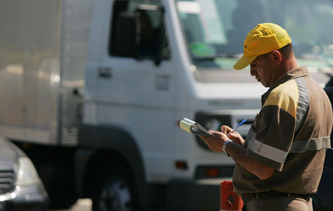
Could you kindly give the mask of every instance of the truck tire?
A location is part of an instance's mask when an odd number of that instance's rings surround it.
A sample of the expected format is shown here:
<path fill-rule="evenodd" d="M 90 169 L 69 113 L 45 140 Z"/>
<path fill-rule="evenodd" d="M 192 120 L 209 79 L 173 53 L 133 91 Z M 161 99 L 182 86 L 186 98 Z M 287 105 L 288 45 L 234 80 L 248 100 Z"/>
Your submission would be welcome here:
<path fill-rule="evenodd" d="M 130 176 L 130 174 L 123 165 L 119 164 L 114 164 L 103 171 L 99 177 L 96 177 L 97 180 L 95 184 L 97 184 L 93 196 L 93 211 L 134 211 L 136 207 L 135 190 L 133 181 Z"/>

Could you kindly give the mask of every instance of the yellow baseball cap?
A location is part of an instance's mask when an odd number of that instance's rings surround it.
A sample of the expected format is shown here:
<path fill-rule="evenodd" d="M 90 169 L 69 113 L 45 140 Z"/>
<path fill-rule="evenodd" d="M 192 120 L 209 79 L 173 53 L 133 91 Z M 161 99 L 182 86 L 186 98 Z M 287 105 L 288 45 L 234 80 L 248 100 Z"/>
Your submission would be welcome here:
<path fill-rule="evenodd" d="M 244 68 L 254 61 L 257 56 L 265 54 L 270 52 L 274 50 L 277 50 L 291 43 L 291 39 L 286 30 L 276 24 L 272 23 L 263 23 L 258 25 L 248 33 L 246 38 L 244 42 L 244 52 L 242 57 L 234 64 L 233 69 L 239 70 Z"/>

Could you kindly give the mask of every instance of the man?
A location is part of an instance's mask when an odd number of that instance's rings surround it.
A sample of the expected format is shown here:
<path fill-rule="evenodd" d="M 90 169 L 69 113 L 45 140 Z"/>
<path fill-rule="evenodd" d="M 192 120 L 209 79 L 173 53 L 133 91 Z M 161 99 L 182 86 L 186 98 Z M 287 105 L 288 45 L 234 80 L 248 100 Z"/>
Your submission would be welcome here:
<path fill-rule="evenodd" d="M 221 132 L 211 131 L 212 137 L 201 137 L 212 151 L 224 151 L 236 161 L 233 179 L 234 191 L 241 196 L 245 203 L 244 210 L 252 211 L 285 210 L 300 210 L 304 211 L 313 210 L 310 195 L 316 193 L 321 178 L 325 156 L 326 149 L 330 147 L 330 135 L 332 127 L 332 109 L 328 98 L 323 89 L 310 77 L 306 67 L 299 67 L 292 49 L 291 39 L 286 31 L 278 25 L 270 23 L 263 23 L 255 27 L 247 36 L 244 42 L 244 55 L 234 64 L 234 69 L 243 69 L 250 64 L 250 74 L 256 78 L 263 86 L 270 88 L 262 97 L 262 107 L 245 140 L 236 132 L 231 133 L 232 129 L 227 126 L 222 126 Z"/>

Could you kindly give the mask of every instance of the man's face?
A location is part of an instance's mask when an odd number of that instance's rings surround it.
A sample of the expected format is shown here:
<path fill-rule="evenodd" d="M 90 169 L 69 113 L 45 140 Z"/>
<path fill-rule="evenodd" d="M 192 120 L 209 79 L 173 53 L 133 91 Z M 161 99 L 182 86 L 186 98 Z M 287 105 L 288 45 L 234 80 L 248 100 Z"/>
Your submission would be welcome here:
<path fill-rule="evenodd" d="M 256 58 L 250 65 L 250 74 L 256 78 L 258 82 L 263 83 L 261 84 L 265 87 L 270 87 L 276 80 L 274 73 L 274 67 L 270 57 L 272 55 L 269 53 L 270 54 L 261 55 Z"/>

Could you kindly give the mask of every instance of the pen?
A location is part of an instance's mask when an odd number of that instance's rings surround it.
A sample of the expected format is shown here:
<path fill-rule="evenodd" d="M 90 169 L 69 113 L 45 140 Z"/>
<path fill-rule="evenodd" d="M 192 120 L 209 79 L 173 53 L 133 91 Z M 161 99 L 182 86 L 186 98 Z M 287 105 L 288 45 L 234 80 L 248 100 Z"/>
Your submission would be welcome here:
<path fill-rule="evenodd" d="M 244 119 L 244 120 L 237 124 L 236 127 L 230 132 L 233 133 L 235 131 L 243 124 L 248 120 L 246 119 Z"/>

